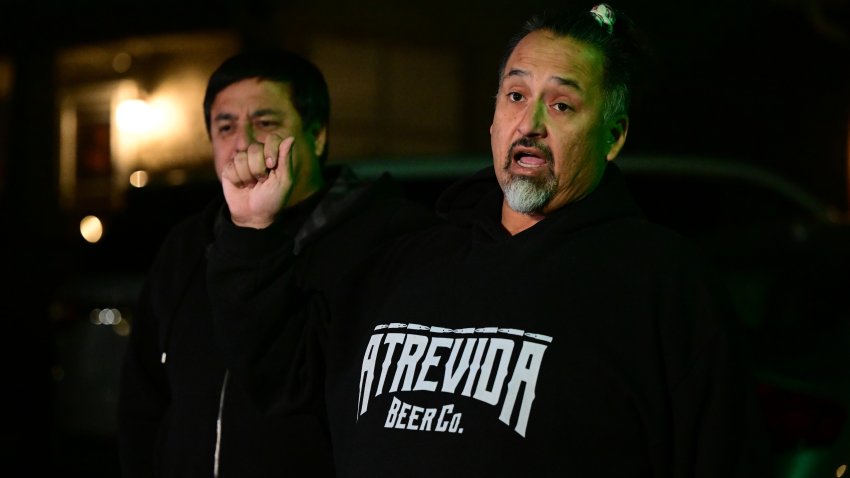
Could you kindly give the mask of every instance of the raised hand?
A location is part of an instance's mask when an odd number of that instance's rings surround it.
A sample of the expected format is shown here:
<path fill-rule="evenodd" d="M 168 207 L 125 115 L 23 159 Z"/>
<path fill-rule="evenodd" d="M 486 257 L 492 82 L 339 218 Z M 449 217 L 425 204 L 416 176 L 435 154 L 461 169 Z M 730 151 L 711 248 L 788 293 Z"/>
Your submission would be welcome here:
<path fill-rule="evenodd" d="M 233 223 L 240 227 L 264 228 L 270 225 L 279 211 L 286 207 L 293 185 L 291 153 L 294 137 L 282 138 L 274 133 L 265 137 L 265 143 L 251 143 L 245 152 L 238 152 L 222 172 L 222 185 Z"/>

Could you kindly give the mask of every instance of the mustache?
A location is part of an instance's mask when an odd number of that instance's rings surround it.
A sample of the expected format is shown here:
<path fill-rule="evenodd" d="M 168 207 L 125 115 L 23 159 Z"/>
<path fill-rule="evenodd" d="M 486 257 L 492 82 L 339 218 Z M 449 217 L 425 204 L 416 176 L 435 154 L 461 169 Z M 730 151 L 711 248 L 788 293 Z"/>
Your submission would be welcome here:
<path fill-rule="evenodd" d="M 548 165 L 553 165 L 553 158 L 551 150 L 549 149 L 547 145 L 532 138 L 526 137 L 522 137 L 511 143 L 506 160 L 506 167 L 509 167 L 515 154 L 516 147 L 533 148 L 538 150 L 542 153 L 543 157 Z"/>

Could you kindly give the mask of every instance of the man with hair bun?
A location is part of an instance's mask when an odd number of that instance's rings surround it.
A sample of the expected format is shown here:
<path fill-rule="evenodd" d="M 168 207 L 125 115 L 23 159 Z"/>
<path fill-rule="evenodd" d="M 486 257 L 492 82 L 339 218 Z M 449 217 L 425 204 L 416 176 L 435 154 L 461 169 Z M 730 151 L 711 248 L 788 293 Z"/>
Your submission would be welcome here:
<path fill-rule="evenodd" d="M 493 165 L 447 189 L 436 206 L 445 223 L 403 237 L 343 277 L 333 296 L 318 297 L 312 307 L 295 314 L 285 303 L 287 284 L 284 270 L 258 270 L 226 252 L 237 245 L 218 241 L 213 245 L 209 276 L 218 318 L 231 339 L 238 365 L 252 370 L 254 394 L 275 406 L 296 409 L 304 370 L 320 364 L 336 468 L 342 476 L 750 477 L 770 475 L 751 375 L 733 343 L 734 314 L 720 279 L 686 239 L 643 218 L 614 161 L 625 145 L 640 52 L 629 17 L 608 5 L 600 4 L 534 17 L 511 42 L 502 62 L 490 133 Z M 270 330 L 283 319 L 290 328 L 310 330 L 321 356 L 303 353 L 311 344 L 272 343 L 256 330 Z"/>

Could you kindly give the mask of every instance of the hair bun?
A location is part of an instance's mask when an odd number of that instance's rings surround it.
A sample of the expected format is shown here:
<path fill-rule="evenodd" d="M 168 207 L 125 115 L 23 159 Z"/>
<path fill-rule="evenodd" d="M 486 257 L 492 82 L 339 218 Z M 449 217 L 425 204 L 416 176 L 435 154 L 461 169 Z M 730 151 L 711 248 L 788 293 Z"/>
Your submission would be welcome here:
<path fill-rule="evenodd" d="M 601 3 L 593 7 L 590 11 L 600 26 L 603 26 L 610 35 L 613 30 L 613 26 L 616 18 L 613 10 L 607 4 Z"/>

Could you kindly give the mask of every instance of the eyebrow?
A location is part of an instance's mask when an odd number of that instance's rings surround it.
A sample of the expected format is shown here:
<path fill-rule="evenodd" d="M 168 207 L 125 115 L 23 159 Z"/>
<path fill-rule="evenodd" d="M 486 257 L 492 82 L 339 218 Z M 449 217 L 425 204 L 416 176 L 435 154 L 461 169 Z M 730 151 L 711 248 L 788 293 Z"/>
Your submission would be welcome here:
<path fill-rule="evenodd" d="M 213 119 L 214 122 L 225 121 L 229 121 L 233 119 L 234 115 L 227 113 L 221 113 L 216 115 Z"/>
<path fill-rule="evenodd" d="M 579 91 L 583 91 L 581 87 L 578 82 L 572 79 L 556 76 L 549 77 L 560 85 L 571 87 Z M 530 75 L 526 70 L 516 68 L 512 68 L 504 77 L 522 77 Z"/>
<path fill-rule="evenodd" d="M 255 111 L 250 114 L 250 118 L 256 118 L 264 116 L 271 115 L 279 114 L 279 111 L 270 108 L 266 108 Z M 230 113 L 221 113 L 215 116 L 214 121 L 229 121 L 233 120 L 236 116 Z"/>
<path fill-rule="evenodd" d="M 274 115 L 281 114 L 280 110 L 276 110 L 271 108 L 268 108 L 264 109 L 260 109 L 253 112 L 250 115 L 251 118 L 255 118 L 270 115 Z"/>

